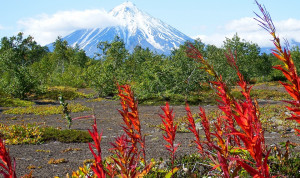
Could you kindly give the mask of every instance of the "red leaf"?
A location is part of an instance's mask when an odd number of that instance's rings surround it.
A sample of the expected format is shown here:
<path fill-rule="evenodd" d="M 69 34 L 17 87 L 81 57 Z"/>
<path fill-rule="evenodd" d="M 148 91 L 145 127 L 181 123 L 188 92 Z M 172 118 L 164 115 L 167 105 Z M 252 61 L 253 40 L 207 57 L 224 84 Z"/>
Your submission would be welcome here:
<path fill-rule="evenodd" d="M 243 167 L 251 176 L 255 176 L 259 174 L 259 172 L 255 169 L 247 164 L 241 161 L 237 160 L 237 163 Z"/>

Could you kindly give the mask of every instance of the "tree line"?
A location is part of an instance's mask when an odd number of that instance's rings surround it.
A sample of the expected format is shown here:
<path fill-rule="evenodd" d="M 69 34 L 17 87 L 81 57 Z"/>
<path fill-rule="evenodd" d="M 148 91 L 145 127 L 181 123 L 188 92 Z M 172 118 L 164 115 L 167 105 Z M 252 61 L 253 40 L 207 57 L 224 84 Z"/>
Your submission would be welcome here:
<path fill-rule="evenodd" d="M 169 56 L 158 54 L 140 46 L 136 46 L 131 53 L 127 50 L 123 41 L 117 36 L 112 42 L 100 42 L 97 47 L 99 50 L 93 58 L 87 56 L 84 50 L 80 49 L 79 46 L 72 47 L 62 38 L 58 37 L 54 43 L 54 49 L 51 53 L 48 48 L 40 45 L 31 36 L 25 37 L 20 33 L 16 36 L 1 38 L 0 51 L 0 94 L 1 96 L 25 99 L 33 95 L 37 96 L 47 91 L 47 87 L 52 86 L 68 86 L 78 88 L 85 88 L 90 87 L 95 89 L 100 97 L 114 96 L 116 92 L 115 82 L 122 84 L 126 83 L 131 85 L 139 99 L 143 99 L 159 97 L 168 97 L 174 95 L 189 95 L 200 91 L 205 90 L 205 86 L 198 84 L 208 82 L 210 79 L 201 69 L 201 64 L 194 60 L 186 56 L 186 44 L 181 45 L 178 49 L 173 49 Z M 271 66 L 276 65 L 277 60 L 275 60 L 272 54 L 261 53 L 260 48 L 257 44 L 246 41 L 242 39 L 237 34 L 232 38 L 226 38 L 221 48 L 214 45 L 205 44 L 199 39 L 191 42 L 214 67 L 217 72 L 228 82 L 235 80 L 232 69 L 227 64 L 224 53 L 229 50 L 235 51 L 238 66 L 248 82 L 260 82 L 285 79 L 278 71 L 273 70 Z M 300 57 L 300 51 L 299 47 L 292 47 L 291 52 L 296 65 L 298 68 Z"/>

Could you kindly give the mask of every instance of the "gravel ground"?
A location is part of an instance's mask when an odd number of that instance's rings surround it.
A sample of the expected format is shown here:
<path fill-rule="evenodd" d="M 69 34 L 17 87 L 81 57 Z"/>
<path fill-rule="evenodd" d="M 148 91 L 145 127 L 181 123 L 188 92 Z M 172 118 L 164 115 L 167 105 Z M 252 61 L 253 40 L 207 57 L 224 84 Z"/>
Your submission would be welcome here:
<path fill-rule="evenodd" d="M 89 150 L 88 143 L 73 143 L 49 142 L 44 144 L 32 145 L 9 145 L 10 155 L 15 158 L 16 164 L 17 176 L 19 177 L 33 170 L 33 177 L 52 177 L 56 176 L 63 177 L 68 173 L 77 170 L 79 166 L 82 166 L 84 160 L 92 159 L 92 155 Z M 82 116 L 91 114 L 95 114 L 99 131 L 103 131 L 103 135 L 101 144 L 103 157 L 108 156 L 109 154 L 110 143 L 119 135 L 123 133 L 121 126 L 122 122 L 121 116 L 117 110 L 120 106 L 118 101 L 109 101 L 105 100 L 98 102 L 86 102 L 86 99 L 78 99 L 70 102 L 78 102 L 94 109 L 94 111 L 83 112 L 79 113 L 72 113 L 72 117 Z M 146 135 L 146 148 L 148 159 L 153 158 L 158 159 L 161 157 L 167 160 L 168 154 L 164 147 L 165 142 L 163 139 L 161 130 L 155 126 L 162 122 L 159 116 L 162 112 L 159 106 L 140 106 L 139 108 L 140 117 L 141 121 L 142 133 Z M 60 115 L 43 116 L 27 115 L 6 115 L 1 112 L 8 108 L 0 108 L 0 123 L 10 124 L 23 123 L 33 123 L 44 124 L 49 126 L 65 128 L 67 123 Z M 175 140 L 182 145 L 178 148 L 178 155 L 196 153 L 196 147 L 191 145 L 194 136 L 190 133 L 178 133 Z M 276 132 L 265 133 L 266 143 L 270 145 L 289 140 L 298 144 L 295 150 L 300 150 L 299 146 L 300 140 L 294 133 L 288 133 L 283 136 Z M 94 121 L 91 118 L 86 120 L 77 120 L 73 122 L 72 129 L 85 130 L 90 129 Z M 172 106 L 176 117 L 180 117 L 185 115 L 185 111 L 184 106 Z M 65 163 L 55 164 L 47 164 L 51 158 L 58 159 L 65 159 Z M 198 106 L 191 106 L 192 113 L 198 113 Z M 204 106 L 206 110 L 217 106 Z M 63 151 L 69 148 L 75 149 L 68 152 Z M 46 152 L 38 152 L 35 150 L 43 150 Z M 261 101 L 262 105 L 268 101 Z M 13 116 L 15 119 L 11 119 Z"/>

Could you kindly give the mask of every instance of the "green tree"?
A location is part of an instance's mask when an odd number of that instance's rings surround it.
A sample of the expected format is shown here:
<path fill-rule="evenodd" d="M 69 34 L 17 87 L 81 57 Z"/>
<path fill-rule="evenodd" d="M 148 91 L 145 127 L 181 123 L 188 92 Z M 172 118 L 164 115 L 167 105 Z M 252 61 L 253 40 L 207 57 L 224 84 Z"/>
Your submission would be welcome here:
<path fill-rule="evenodd" d="M 39 45 L 34 41 L 33 37 L 29 36 L 26 38 L 23 37 L 23 33 L 19 32 L 17 36 L 13 36 L 9 38 L 5 37 L 4 36 L 1 40 L 0 49 L 0 54 L 4 53 L 5 51 L 12 50 L 10 51 L 14 53 L 15 57 L 9 60 L 12 60 L 7 62 L 12 62 L 17 65 L 27 66 L 31 64 L 40 60 L 44 55 L 48 53 L 48 49 L 47 47 L 43 47 Z"/>
<path fill-rule="evenodd" d="M 124 42 L 117 36 L 111 43 L 107 42 L 100 42 L 98 46 L 99 49 L 102 50 L 102 53 L 97 55 L 101 57 L 100 58 L 99 62 L 91 66 L 87 70 L 87 76 L 90 81 L 90 83 L 98 92 L 100 96 L 113 96 L 116 91 L 115 82 L 123 83 L 127 81 L 128 77 L 125 66 L 125 62 L 127 59 L 129 54 L 125 47 Z"/>
<path fill-rule="evenodd" d="M 260 66 L 263 65 L 268 65 L 270 61 L 266 60 L 266 58 L 261 58 L 260 55 L 260 49 L 258 45 L 253 43 L 242 40 L 240 38 L 236 33 L 231 39 L 227 38 L 224 42 L 223 48 L 228 52 L 228 50 L 230 50 L 235 54 L 237 58 L 236 60 L 240 70 L 245 77 L 248 81 L 252 78 L 256 77 L 260 77 L 262 75 Z M 228 72 L 231 76 L 232 71 L 228 70 Z M 269 71 L 271 70 L 271 66 L 268 70 Z"/>
<path fill-rule="evenodd" d="M 70 51 L 67 49 L 69 49 L 67 41 L 62 39 L 61 37 L 58 37 L 54 43 L 53 42 L 54 48 L 54 50 L 52 54 L 52 60 L 54 60 L 57 66 L 56 69 L 58 70 L 55 72 L 64 73 L 66 65 L 69 64 L 70 60 L 70 55 L 68 51 Z"/>
<path fill-rule="evenodd" d="M 177 49 L 173 50 L 172 54 L 170 57 L 170 66 L 168 70 L 170 70 L 170 74 L 168 74 L 169 76 L 165 81 L 165 82 L 170 81 L 169 84 L 170 85 L 169 90 L 174 93 L 182 94 L 186 94 L 187 95 L 192 91 L 196 91 L 200 89 L 200 87 L 199 83 L 204 80 L 206 75 L 204 75 L 202 71 L 198 69 L 201 67 L 199 63 L 193 59 L 187 57 L 186 54 L 186 45 L 182 45 Z M 204 48 L 205 50 L 205 44 L 201 42 L 201 40 L 197 39 L 199 40 L 195 40 L 193 44 L 201 53 L 205 53 Z"/>
<path fill-rule="evenodd" d="M 80 50 L 78 45 L 76 45 L 73 50 L 73 53 L 70 63 L 76 66 L 78 66 L 82 68 L 86 67 L 86 63 L 89 61 L 89 57 L 86 54 L 84 50 L 81 49 Z"/>
<path fill-rule="evenodd" d="M 291 52 L 292 58 L 294 61 L 294 63 L 297 69 L 299 69 L 300 69 L 300 50 L 299 46 L 294 46 L 291 48 Z M 297 73 L 300 74 L 300 71 L 298 70 Z"/>
<path fill-rule="evenodd" d="M 31 36 L 24 38 L 22 32 L 17 35 L 9 38 L 5 37 L 1 39 L 0 57 L 1 69 L 1 75 L 0 84 L 1 90 L 8 94 L 22 99 L 26 97 L 26 96 L 39 90 L 39 87 L 36 80 L 36 75 L 32 73 L 30 69 L 30 65 L 41 60 L 42 58 L 48 51 L 46 47 L 42 47 L 35 42 Z"/>
<path fill-rule="evenodd" d="M 86 78 L 86 73 L 87 63 L 90 59 L 86 55 L 85 51 L 81 50 L 77 44 L 74 48 L 68 45 L 67 41 L 62 39 L 61 37 L 58 37 L 54 43 L 54 48 L 53 52 L 49 56 L 49 61 L 44 61 L 39 65 L 45 66 L 47 63 L 53 67 L 49 67 L 49 71 L 43 71 L 48 74 L 46 75 L 51 74 L 47 80 L 49 85 L 59 85 L 77 87 L 83 87 L 87 85 Z"/>

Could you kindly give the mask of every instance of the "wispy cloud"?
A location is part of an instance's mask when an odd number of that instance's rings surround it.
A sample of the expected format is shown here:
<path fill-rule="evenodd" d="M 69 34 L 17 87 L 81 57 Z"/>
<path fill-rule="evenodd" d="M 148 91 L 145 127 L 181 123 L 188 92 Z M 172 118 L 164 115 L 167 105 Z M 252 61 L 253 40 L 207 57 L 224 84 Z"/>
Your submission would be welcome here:
<path fill-rule="evenodd" d="M 32 35 L 36 41 L 43 45 L 48 44 L 54 41 L 59 36 L 63 36 L 67 35 L 73 31 L 78 29 L 87 28 L 99 28 L 97 27 L 103 28 L 108 26 L 115 25 L 119 23 L 116 19 L 103 10 L 99 10 L 95 9 L 96 10 L 72 11 L 64 11 L 58 12 L 52 15 L 42 14 L 33 18 L 30 18 L 19 20 L 18 23 L 22 31 L 27 35 Z"/>
<path fill-rule="evenodd" d="M 257 21 L 250 17 L 246 17 L 240 19 L 234 20 L 221 27 L 217 33 L 210 35 L 199 35 L 193 38 L 199 38 L 205 43 L 209 44 L 213 44 L 219 47 L 223 46 L 223 41 L 225 41 L 225 38 L 231 38 L 237 33 L 239 37 L 247 41 L 255 43 L 262 47 L 269 47 L 274 45 L 271 40 L 271 36 L 263 29 L 259 26 Z M 277 30 L 277 34 L 282 38 L 284 38 L 290 41 L 293 40 L 300 42 L 300 20 L 296 19 L 288 19 L 286 20 L 278 21 L 274 21 L 274 25 L 276 26 Z"/>
<path fill-rule="evenodd" d="M 3 27 L 0 23 L 0 30 L 6 29 L 4 27 L 4 25 Z"/>

